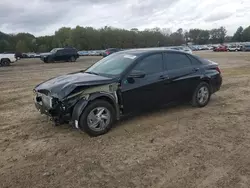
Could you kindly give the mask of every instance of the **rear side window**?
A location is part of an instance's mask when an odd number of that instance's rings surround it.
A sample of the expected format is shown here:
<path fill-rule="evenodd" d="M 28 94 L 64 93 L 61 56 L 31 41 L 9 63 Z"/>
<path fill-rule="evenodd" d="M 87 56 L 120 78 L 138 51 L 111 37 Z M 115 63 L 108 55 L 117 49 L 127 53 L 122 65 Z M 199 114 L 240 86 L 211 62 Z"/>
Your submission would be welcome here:
<path fill-rule="evenodd" d="M 71 48 L 73 49 L 69 48 L 65 48 L 63 51 L 64 54 L 72 54 L 77 53 L 75 49 Z"/>
<path fill-rule="evenodd" d="M 62 49 L 62 54 L 69 54 L 69 50 L 65 49 L 63 51 Z"/>
<path fill-rule="evenodd" d="M 163 70 L 163 65 L 162 54 L 153 54 L 155 55 L 151 55 L 143 59 L 135 66 L 134 70 L 146 72 L 144 73 L 148 74 L 152 74 L 160 72 L 164 71 Z"/>
<path fill-rule="evenodd" d="M 165 53 L 164 56 L 164 61 L 165 67 L 169 70 L 173 70 L 185 68 L 191 66 L 191 62 L 189 58 L 184 54 L 180 53 Z"/>
<path fill-rule="evenodd" d="M 192 65 L 201 65 L 202 64 L 199 60 L 194 57 L 190 55 L 187 56 L 190 58 L 190 59 L 192 63 Z"/>

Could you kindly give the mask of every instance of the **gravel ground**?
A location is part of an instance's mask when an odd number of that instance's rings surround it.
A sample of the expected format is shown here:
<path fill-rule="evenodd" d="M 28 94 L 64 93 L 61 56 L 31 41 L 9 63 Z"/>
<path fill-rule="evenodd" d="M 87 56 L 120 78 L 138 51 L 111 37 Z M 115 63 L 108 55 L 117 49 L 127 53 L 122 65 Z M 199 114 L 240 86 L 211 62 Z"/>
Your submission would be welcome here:
<path fill-rule="evenodd" d="M 43 187 L 62 187 L 66 188 L 89 187 L 93 188 L 98 187 L 152 187 L 175 188 L 202 187 L 246 188 L 250 187 L 250 108 L 249 102 L 250 98 L 250 53 L 231 52 L 233 53 L 195 52 L 200 56 L 208 58 L 219 63 L 223 74 L 223 85 L 220 91 L 211 97 L 211 102 L 204 108 L 194 108 L 186 104 L 154 111 L 121 121 L 108 134 L 95 138 L 91 138 L 86 134 L 78 131 L 67 125 L 56 127 L 43 116 L 38 113 L 33 104 L 32 88 L 37 84 L 52 77 L 86 68 L 101 58 L 97 57 L 85 57 L 80 59 L 75 63 L 65 63 L 45 64 L 35 59 L 21 60 L 9 67 L 0 67 L 0 187 L 26 188 Z"/>

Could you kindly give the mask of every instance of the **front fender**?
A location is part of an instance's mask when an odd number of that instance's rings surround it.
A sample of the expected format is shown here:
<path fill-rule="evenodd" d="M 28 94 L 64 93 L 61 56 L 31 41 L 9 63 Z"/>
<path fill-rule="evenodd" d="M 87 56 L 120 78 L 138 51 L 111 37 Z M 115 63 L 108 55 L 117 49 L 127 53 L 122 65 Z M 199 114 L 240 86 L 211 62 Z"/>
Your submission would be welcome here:
<path fill-rule="evenodd" d="M 80 119 L 80 117 L 83 112 L 86 108 L 87 106 L 90 102 L 99 98 L 104 98 L 102 97 L 108 98 L 109 102 L 112 102 L 112 106 L 114 106 L 116 114 L 116 119 L 118 119 L 120 118 L 120 114 L 119 109 L 118 99 L 116 95 L 117 94 L 102 92 L 97 92 L 99 93 L 95 93 L 91 94 L 87 97 L 79 100 L 76 104 L 73 109 L 72 115 L 72 119 L 77 129 L 78 127 L 78 123 Z"/>
<path fill-rule="evenodd" d="M 88 105 L 89 101 L 84 99 L 80 99 L 82 100 L 79 100 L 76 104 L 73 109 L 72 116 L 72 120 L 75 124 L 76 128 L 78 128 L 78 122 L 83 111 L 86 107 Z"/>

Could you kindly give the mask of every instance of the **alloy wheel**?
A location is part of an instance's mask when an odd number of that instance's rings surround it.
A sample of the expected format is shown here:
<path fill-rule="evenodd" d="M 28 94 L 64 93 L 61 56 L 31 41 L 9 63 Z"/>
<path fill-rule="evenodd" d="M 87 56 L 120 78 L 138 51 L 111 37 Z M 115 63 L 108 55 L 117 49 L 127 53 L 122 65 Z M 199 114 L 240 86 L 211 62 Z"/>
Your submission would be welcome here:
<path fill-rule="evenodd" d="M 87 117 L 87 121 L 88 127 L 94 131 L 101 131 L 106 129 L 109 124 L 111 120 L 111 114 L 109 110 L 107 108 L 103 107 L 99 107 L 95 108 L 91 111 L 90 112 Z"/>
<path fill-rule="evenodd" d="M 205 86 L 201 87 L 198 91 L 197 98 L 198 98 L 198 102 L 201 104 L 205 104 L 209 98 L 209 89 Z"/>

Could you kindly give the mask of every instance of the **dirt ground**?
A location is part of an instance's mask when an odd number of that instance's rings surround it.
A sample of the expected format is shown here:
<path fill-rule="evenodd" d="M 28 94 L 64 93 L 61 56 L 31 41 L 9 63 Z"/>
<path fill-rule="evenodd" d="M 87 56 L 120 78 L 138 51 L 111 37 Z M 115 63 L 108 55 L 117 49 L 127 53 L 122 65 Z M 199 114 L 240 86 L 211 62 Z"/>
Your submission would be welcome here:
<path fill-rule="evenodd" d="M 32 90 L 36 84 L 52 77 L 86 68 L 100 58 L 98 57 L 88 57 L 82 58 L 75 63 L 67 63 L 45 64 L 36 59 L 21 60 L 9 67 L 0 68 L 0 187 L 24 188 L 47 187 L 81 188 L 86 187 L 96 188 L 114 187 L 125 188 L 129 187 L 178 188 L 199 187 L 250 188 L 250 64 L 250 53 L 236 53 L 197 52 L 196 54 L 218 62 L 223 74 L 223 85 L 220 91 L 212 96 L 210 104 L 202 109 L 192 107 L 187 104 L 158 110 L 119 122 L 108 134 L 95 138 L 91 138 L 86 134 L 78 131 L 67 125 L 55 127 L 45 117 L 40 115 L 34 107 Z"/>

